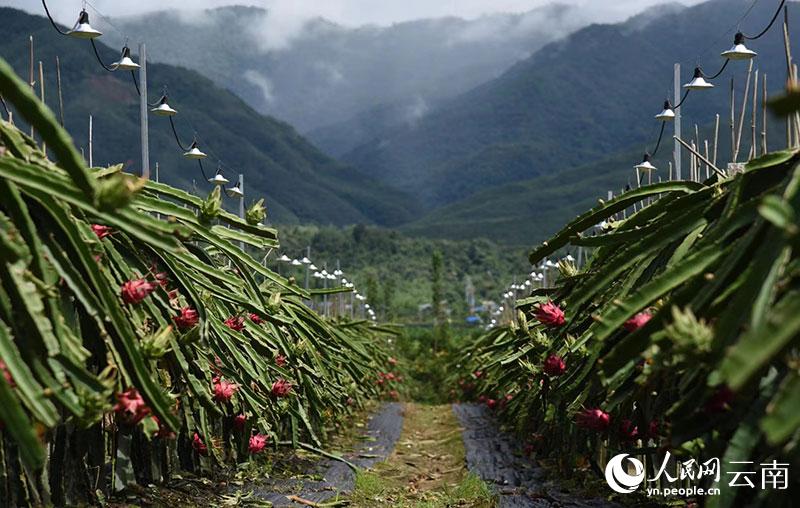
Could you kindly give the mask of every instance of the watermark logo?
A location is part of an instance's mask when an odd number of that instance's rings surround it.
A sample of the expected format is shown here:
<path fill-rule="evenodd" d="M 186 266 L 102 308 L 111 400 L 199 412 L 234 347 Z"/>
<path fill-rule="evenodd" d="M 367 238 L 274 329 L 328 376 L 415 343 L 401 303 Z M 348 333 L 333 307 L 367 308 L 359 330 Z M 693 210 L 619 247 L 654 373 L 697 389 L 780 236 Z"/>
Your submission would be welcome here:
<path fill-rule="evenodd" d="M 730 487 L 784 490 L 789 488 L 789 463 L 780 463 L 776 460 L 758 465 L 752 461 L 728 461 L 727 466 L 717 457 L 701 461 L 691 457 L 685 460 L 672 459 L 671 453 L 667 451 L 653 478 L 648 478 L 642 461 L 625 453 L 617 455 L 610 459 L 605 468 L 605 477 L 610 489 L 622 494 L 629 494 L 644 486 L 643 493 L 649 497 L 666 497 L 670 498 L 683 497 L 712 496 L 720 495 L 719 483 L 727 480 Z"/>
<path fill-rule="evenodd" d="M 645 479 L 644 464 L 636 458 L 631 457 L 627 454 L 618 454 L 609 461 L 605 469 L 605 477 L 608 484 L 615 492 L 626 494 L 635 491 Z M 626 462 L 631 464 L 634 470 L 633 474 L 629 474 Z"/>

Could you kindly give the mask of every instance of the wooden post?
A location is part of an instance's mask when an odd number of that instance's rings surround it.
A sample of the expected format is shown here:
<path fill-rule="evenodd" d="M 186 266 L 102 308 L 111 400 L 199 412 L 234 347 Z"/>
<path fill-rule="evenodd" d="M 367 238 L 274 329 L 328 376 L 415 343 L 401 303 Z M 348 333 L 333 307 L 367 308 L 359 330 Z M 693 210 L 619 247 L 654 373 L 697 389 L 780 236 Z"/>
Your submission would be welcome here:
<path fill-rule="evenodd" d="M 149 179 L 150 175 L 149 156 L 148 110 L 147 87 L 147 77 L 146 48 L 144 43 L 139 44 L 139 63 L 140 67 L 139 71 L 140 91 L 140 120 L 141 142 L 141 177 Z"/>
<path fill-rule="evenodd" d="M 244 175 L 239 173 L 239 190 L 243 193 L 239 200 L 239 217 L 244 221 L 245 213 L 245 207 L 244 202 L 245 204 L 244 194 L 245 190 L 244 183 Z M 245 246 L 244 242 L 240 242 L 240 248 L 243 252 L 245 250 Z"/>
<path fill-rule="evenodd" d="M 92 115 L 89 115 L 89 120 L 88 143 L 88 163 L 90 168 L 93 167 L 93 119 Z"/>
<path fill-rule="evenodd" d="M 788 20 L 788 7 L 784 7 L 784 20 L 783 25 L 784 45 L 787 70 L 787 81 L 793 80 L 793 69 L 789 35 Z M 786 122 L 787 149 L 793 147 L 793 116 L 788 116 Z"/>
<path fill-rule="evenodd" d="M 748 161 L 751 160 L 757 156 L 757 139 L 756 135 L 757 125 L 758 97 L 758 90 L 759 72 L 757 69 L 754 74 L 753 89 L 752 116 L 751 117 L 751 147 L 748 156 Z"/>
<path fill-rule="evenodd" d="M 762 96 L 762 120 L 761 143 L 761 154 L 764 155 L 768 153 L 767 134 L 767 117 L 768 119 L 767 110 L 767 75 L 766 73 L 763 75 L 762 82 L 763 91 Z"/>
<path fill-rule="evenodd" d="M 735 136 L 735 108 L 734 85 L 734 79 L 735 78 L 731 77 L 730 84 L 730 123 L 731 145 L 731 162 L 735 162 L 735 147 L 736 143 Z"/>
<path fill-rule="evenodd" d="M 742 132 L 744 124 L 744 119 L 748 103 L 750 83 L 752 75 L 753 66 L 753 62 L 752 58 L 749 62 L 747 77 L 742 106 L 740 113 L 736 137 L 736 144 L 734 152 L 733 162 L 737 162 L 738 156 L 740 149 Z"/>
<path fill-rule="evenodd" d="M 680 80 L 681 68 L 679 62 L 674 65 L 674 104 L 676 105 L 680 103 L 681 97 L 681 85 Z M 681 180 L 681 145 L 676 141 L 674 146 L 675 180 Z M 674 111 L 675 112 L 674 125 L 674 137 L 681 138 L 681 107 L 676 107 Z"/>
<path fill-rule="evenodd" d="M 43 65 L 41 60 L 38 63 L 39 76 L 40 94 L 40 99 L 44 105 L 46 104 L 45 99 L 45 88 L 43 72 Z M 47 152 L 46 143 L 42 139 L 42 150 L 46 157 Z"/>
<path fill-rule="evenodd" d="M 32 35 L 29 35 L 29 84 L 31 88 L 31 91 L 35 92 L 34 67 L 34 39 Z M 33 139 L 35 132 L 33 125 L 31 125 L 31 136 Z"/>
<path fill-rule="evenodd" d="M 58 99 L 59 103 L 60 121 L 61 126 L 64 127 L 65 123 L 64 116 L 64 109 L 62 91 L 62 86 L 60 68 L 60 60 L 58 56 L 55 57 L 56 62 Z"/>
<path fill-rule="evenodd" d="M 720 122 L 720 115 L 716 113 L 715 120 L 715 129 L 714 138 L 713 153 L 713 157 L 712 162 L 716 165 L 717 161 L 718 147 L 719 132 Z"/>

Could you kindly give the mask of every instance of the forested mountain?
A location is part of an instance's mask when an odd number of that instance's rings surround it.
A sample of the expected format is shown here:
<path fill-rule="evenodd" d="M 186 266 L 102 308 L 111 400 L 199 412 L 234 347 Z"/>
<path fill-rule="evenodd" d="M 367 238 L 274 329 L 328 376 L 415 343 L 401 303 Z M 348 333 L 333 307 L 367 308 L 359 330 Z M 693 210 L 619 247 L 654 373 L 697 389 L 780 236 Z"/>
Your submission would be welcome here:
<path fill-rule="evenodd" d="M 223 161 L 227 176 L 232 181 L 239 172 L 244 173 L 247 202 L 266 196 L 271 220 L 282 222 L 312 222 L 341 225 L 359 223 L 395 224 L 409 220 L 408 202 L 402 195 L 334 160 L 321 152 L 285 123 L 260 114 L 232 93 L 217 86 L 196 71 L 164 64 L 152 64 L 147 67 L 151 101 L 156 101 L 163 86 L 167 86 L 171 104 L 180 112 L 174 120 L 185 145 L 196 133 L 203 149 Z M 21 76 L 28 76 L 28 33 L 34 37 L 35 59 L 44 64 L 47 104 L 58 112 L 55 57 L 60 56 L 66 125 L 78 146 L 86 151 L 88 143 L 88 117 L 93 114 L 94 132 L 94 164 L 101 165 L 123 162 L 136 173 L 140 170 L 139 103 L 130 73 L 105 71 L 97 63 L 88 42 L 62 36 L 55 32 L 46 18 L 7 8 L 0 8 L 0 56 L 10 62 Z M 199 193 L 206 192 L 210 187 L 202 178 L 197 163 L 183 158 L 166 119 L 150 115 L 150 152 L 151 166 L 158 162 L 162 181 L 188 188 L 196 181 Z M 97 43 L 100 54 L 109 64 L 118 58 L 120 49 L 104 46 L 102 37 Z M 217 166 L 208 162 L 205 173 L 213 173 Z"/>
<path fill-rule="evenodd" d="M 528 59 L 516 64 L 500 77 L 459 96 L 424 116 L 416 125 L 395 129 L 348 153 L 342 158 L 367 174 L 420 197 L 427 210 L 458 202 L 472 195 L 500 185 L 560 173 L 601 160 L 636 144 L 652 150 L 658 133 L 658 123 L 653 119 L 672 85 L 673 63 L 682 62 L 684 82 L 689 80 L 696 61 L 711 75 L 724 63 L 718 53 L 729 48 L 739 20 L 752 2 L 741 0 L 714 0 L 690 8 L 657 10 L 616 25 L 592 25 L 541 49 Z M 737 100 L 740 104 L 747 63 L 733 62 L 719 79 L 715 90 L 693 93 L 683 108 L 685 130 L 691 130 L 693 122 L 703 126 L 713 121 L 715 113 L 727 114 L 729 99 L 729 78 L 736 78 Z M 781 30 L 775 30 L 749 45 L 760 54 L 755 67 L 768 75 L 771 90 L 784 87 L 786 73 Z M 741 25 L 742 30 L 753 32 L 761 30 L 775 11 L 775 2 L 759 2 Z M 533 185 L 526 199 L 536 204 L 549 188 Z M 789 4 L 793 24 L 797 18 L 796 4 Z"/>

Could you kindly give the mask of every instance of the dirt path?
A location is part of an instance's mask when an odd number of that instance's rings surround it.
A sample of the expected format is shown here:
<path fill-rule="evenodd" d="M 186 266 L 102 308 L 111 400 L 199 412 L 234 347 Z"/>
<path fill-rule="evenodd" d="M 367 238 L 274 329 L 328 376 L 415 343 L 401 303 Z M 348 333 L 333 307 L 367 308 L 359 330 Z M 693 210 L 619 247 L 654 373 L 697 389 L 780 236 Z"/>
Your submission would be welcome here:
<path fill-rule="evenodd" d="M 461 435 L 461 429 L 449 405 L 434 406 L 409 403 L 405 405 L 403 432 L 394 451 L 386 462 L 376 464 L 373 470 L 360 473 L 356 480 L 356 488 L 350 499 L 353 507 L 442 507 L 453 506 L 482 508 L 496 506 L 493 496 L 487 485 L 474 475 L 470 474 L 465 466 L 465 452 Z"/>

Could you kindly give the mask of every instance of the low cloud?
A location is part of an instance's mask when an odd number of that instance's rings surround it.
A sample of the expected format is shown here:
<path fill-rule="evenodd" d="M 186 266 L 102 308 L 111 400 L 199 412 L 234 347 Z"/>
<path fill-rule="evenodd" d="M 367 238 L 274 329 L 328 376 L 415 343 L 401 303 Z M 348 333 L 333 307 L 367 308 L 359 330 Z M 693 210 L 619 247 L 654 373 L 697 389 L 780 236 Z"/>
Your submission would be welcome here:
<path fill-rule="evenodd" d="M 259 89 L 266 105 L 270 106 L 274 104 L 276 100 L 273 83 L 265 76 L 261 72 L 254 70 L 247 70 L 243 75 L 243 77 L 246 81 Z"/>

